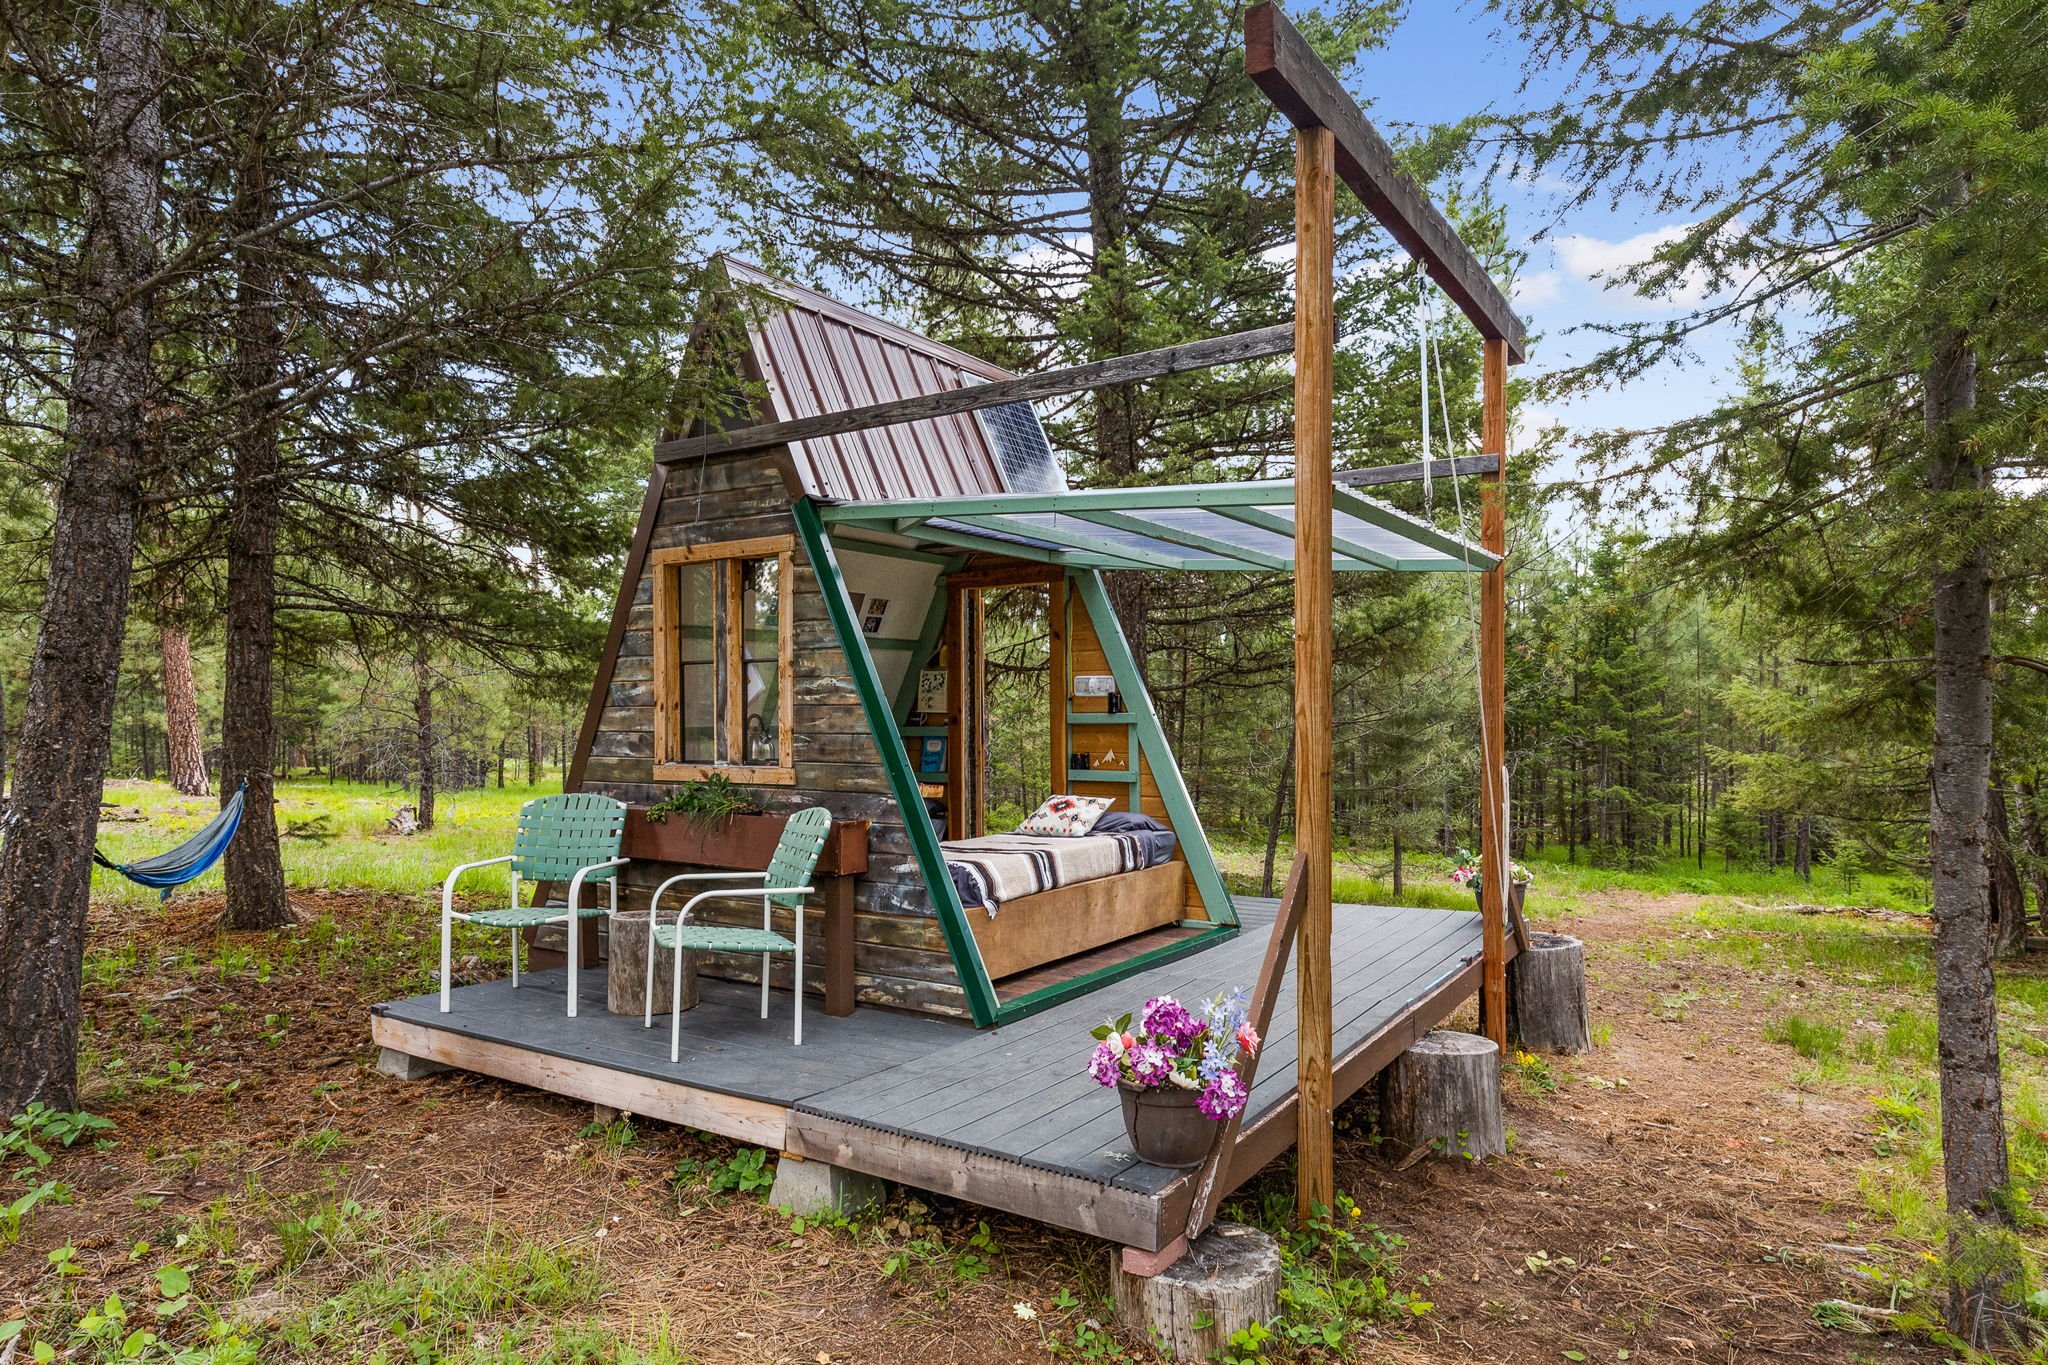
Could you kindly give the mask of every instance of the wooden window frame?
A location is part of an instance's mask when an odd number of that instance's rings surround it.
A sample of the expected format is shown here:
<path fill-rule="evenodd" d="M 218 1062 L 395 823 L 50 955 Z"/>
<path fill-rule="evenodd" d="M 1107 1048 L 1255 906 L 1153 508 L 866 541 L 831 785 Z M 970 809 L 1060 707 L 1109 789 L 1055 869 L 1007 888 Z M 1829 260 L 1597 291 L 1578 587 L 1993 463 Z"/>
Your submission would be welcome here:
<path fill-rule="evenodd" d="M 794 536 L 774 536 L 654 550 L 648 556 L 653 585 L 654 762 L 651 777 L 658 782 L 700 781 L 717 774 L 746 785 L 795 785 L 796 777 L 793 758 Z M 717 587 L 724 621 L 739 621 L 742 587 L 737 567 L 742 561 L 775 558 L 779 589 L 777 762 L 772 765 L 682 762 L 682 712 L 679 581 L 676 570 L 683 565 L 714 563 L 735 566 L 721 573 Z M 742 631 L 730 628 L 721 641 L 714 626 L 715 647 L 722 647 L 725 691 L 714 725 L 727 752 L 742 752 L 745 705 L 744 641 Z"/>

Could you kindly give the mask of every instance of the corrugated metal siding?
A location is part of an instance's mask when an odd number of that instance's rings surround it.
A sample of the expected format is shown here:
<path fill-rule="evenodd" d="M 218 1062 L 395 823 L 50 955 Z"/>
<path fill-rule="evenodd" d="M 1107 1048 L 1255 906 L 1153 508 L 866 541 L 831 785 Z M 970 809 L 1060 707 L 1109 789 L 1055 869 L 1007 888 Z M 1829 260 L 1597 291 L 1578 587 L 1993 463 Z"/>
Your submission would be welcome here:
<path fill-rule="evenodd" d="M 767 289 L 789 305 L 764 319 L 752 333 L 756 362 L 770 390 L 771 420 L 786 420 L 962 387 L 975 380 L 1012 377 L 1001 369 L 728 258 L 723 262 L 731 280 Z M 791 455 L 804 491 L 820 497 L 849 501 L 1009 492 L 981 425 L 970 414 L 903 424 L 791 445 Z"/>

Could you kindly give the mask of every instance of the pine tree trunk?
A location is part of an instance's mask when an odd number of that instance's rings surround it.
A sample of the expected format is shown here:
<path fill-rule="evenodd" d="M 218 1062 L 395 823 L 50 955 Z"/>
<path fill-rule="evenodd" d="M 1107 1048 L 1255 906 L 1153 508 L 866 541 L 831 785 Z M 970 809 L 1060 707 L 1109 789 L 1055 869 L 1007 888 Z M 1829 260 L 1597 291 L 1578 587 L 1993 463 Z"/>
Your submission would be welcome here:
<path fill-rule="evenodd" d="M 541 728 L 538 720 L 530 718 L 527 725 L 526 786 L 531 787 L 537 785 L 539 777 L 541 742 Z"/>
<path fill-rule="evenodd" d="M 1979 538 L 1943 552 L 1932 581 L 1935 694 L 1930 816 L 1940 1103 L 1951 1258 L 1955 1268 L 1972 1267 L 1950 1288 L 1950 1328 L 1975 1345 L 1989 1345 L 2007 1314 L 2003 1296 L 2015 1268 L 2002 1256 L 1985 1253 L 2006 1220 L 1997 1200 L 2010 1181 L 2003 1112 L 1986 849 L 1986 818 L 1992 753 L 1991 576 L 1989 547 Z M 1968 335 L 1957 332 L 1936 336 L 1926 381 L 1925 417 L 1929 441 L 1928 486 L 1937 495 L 1984 491 L 1989 473 L 1971 457 L 1962 428 L 1975 403 L 1977 358 Z M 1982 524 L 1974 509 L 1942 520 L 1949 529 Z"/>
<path fill-rule="evenodd" d="M 1294 786 L 1294 743 L 1291 732 L 1273 802 L 1268 826 L 1264 857 L 1262 884 L 1264 895 L 1271 896 L 1275 891 L 1276 859 L 1280 827 L 1285 813 L 1287 798 Z"/>
<path fill-rule="evenodd" d="M 161 9 L 139 0 L 101 0 L 96 34 L 94 95 L 84 176 L 89 216 L 79 258 L 63 477 L 56 489 L 48 571 L 10 810 L 21 817 L 0 847 L 0 1114 L 15 1114 L 37 1099 L 60 1111 L 77 1108 L 76 1063 L 83 949 L 99 798 L 111 747 L 115 694 L 136 539 L 151 388 L 152 290 L 140 288 L 156 269 L 156 231 L 165 148 L 161 113 L 165 20 Z"/>
<path fill-rule="evenodd" d="M 282 865 L 275 811 L 274 766 L 277 756 L 274 668 L 275 664 L 276 548 L 279 523 L 281 466 L 276 412 L 269 394 L 282 366 L 279 283 L 268 243 L 256 243 L 233 254 L 237 283 L 232 329 L 231 383 L 238 396 L 236 432 L 232 442 L 234 494 L 227 539 L 226 632 L 222 729 L 221 790 L 224 800 L 246 782 L 247 794 L 242 822 L 224 858 L 227 892 L 226 927 L 241 930 L 275 929 L 294 923 Z M 275 198 L 261 150 L 255 150 L 242 168 L 238 230 L 251 232 L 271 220 Z"/>
<path fill-rule="evenodd" d="M 2043 820 L 2040 794 L 2037 782 L 2030 780 L 2020 783 L 2022 839 L 2028 853 L 2036 916 L 2043 932 L 2048 934 L 2048 821 Z"/>
<path fill-rule="evenodd" d="M 433 725 L 433 680 L 427 656 L 423 650 L 415 655 L 415 758 L 419 776 L 417 810 L 418 828 L 423 831 L 433 828 L 436 797 L 436 756 Z"/>
<path fill-rule="evenodd" d="M 208 796 L 210 787 L 200 729 L 189 636 L 183 626 L 172 622 L 159 628 L 159 647 L 163 674 L 167 760 L 173 789 L 186 796 Z"/>
<path fill-rule="evenodd" d="M 2024 886 L 2012 847 L 2010 817 L 2002 783 L 1995 771 L 1987 792 L 1987 874 L 1990 898 L 1990 917 L 1995 956 L 2016 955 L 2024 950 L 2027 927 Z"/>

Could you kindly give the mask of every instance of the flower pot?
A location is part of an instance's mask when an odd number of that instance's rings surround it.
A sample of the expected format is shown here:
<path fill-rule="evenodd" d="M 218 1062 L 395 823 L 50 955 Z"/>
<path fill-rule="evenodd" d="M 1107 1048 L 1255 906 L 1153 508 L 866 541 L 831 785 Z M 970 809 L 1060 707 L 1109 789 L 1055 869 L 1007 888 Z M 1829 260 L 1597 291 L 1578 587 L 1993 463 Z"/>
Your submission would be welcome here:
<path fill-rule="evenodd" d="M 1529 881 L 1512 881 L 1510 885 L 1510 905 L 1514 918 L 1522 917 L 1525 898 L 1529 884 Z M 1483 882 L 1475 877 L 1470 884 L 1477 904 L 1482 911 L 1485 906 L 1485 890 Z"/>
<path fill-rule="evenodd" d="M 1146 1090 L 1119 1080 L 1118 1086 L 1126 1129 L 1135 1154 L 1144 1161 L 1166 1167 L 1183 1169 L 1199 1167 L 1208 1155 L 1221 1126 L 1204 1115 L 1198 1107 L 1201 1092 L 1172 1086 Z"/>

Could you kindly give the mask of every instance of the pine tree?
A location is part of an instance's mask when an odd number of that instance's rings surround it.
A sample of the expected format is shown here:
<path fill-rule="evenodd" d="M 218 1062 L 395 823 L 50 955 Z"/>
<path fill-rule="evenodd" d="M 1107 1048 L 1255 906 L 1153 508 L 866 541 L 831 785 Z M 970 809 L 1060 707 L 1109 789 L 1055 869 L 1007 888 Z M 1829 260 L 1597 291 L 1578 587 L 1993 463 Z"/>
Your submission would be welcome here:
<path fill-rule="evenodd" d="M 2048 349 L 2048 320 L 2038 306 L 2048 274 L 2048 15 L 2028 0 L 1875 0 L 1788 9 L 1740 0 L 1709 0 L 1688 12 L 1627 17 L 1573 0 L 1495 0 L 1532 43 L 1532 68 L 1577 74 L 1567 98 L 1501 129 L 1524 163 L 1581 184 L 1580 199 L 1624 191 L 1690 222 L 1623 284 L 1654 294 L 1692 283 L 1713 298 L 1685 318 L 1616 326 L 1614 344 L 1565 382 L 1638 378 L 1716 323 L 1744 325 L 1768 362 L 1736 398 L 1699 417 L 1601 442 L 1609 459 L 1676 476 L 1701 503 L 1739 487 L 1743 503 L 1713 507 L 1726 532 L 1701 549 L 1765 562 L 1776 544 L 1815 541 L 1838 578 L 1911 569 L 1917 601 L 1896 632 L 1911 643 L 1889 659 L 1919 660 L 1932 684 L 1930 813 L 1945 1165 L 1952 1234 L 1951 1328 L 1978 1346 L 1999 1340 L 2016 1313 L 2009 1291 L 2019 1282 L 2003 1194 L 2008 1178 L 1993 985 L 1986 819 L 1993 739 L 1993 586 L 2005 564 L 2043 554 L 2041 497 L 1998 477 L 2038 466 L 2039 357 Z M 1837 530 L 1844 521 L 1879 532 L 1867 541 Z"/>

